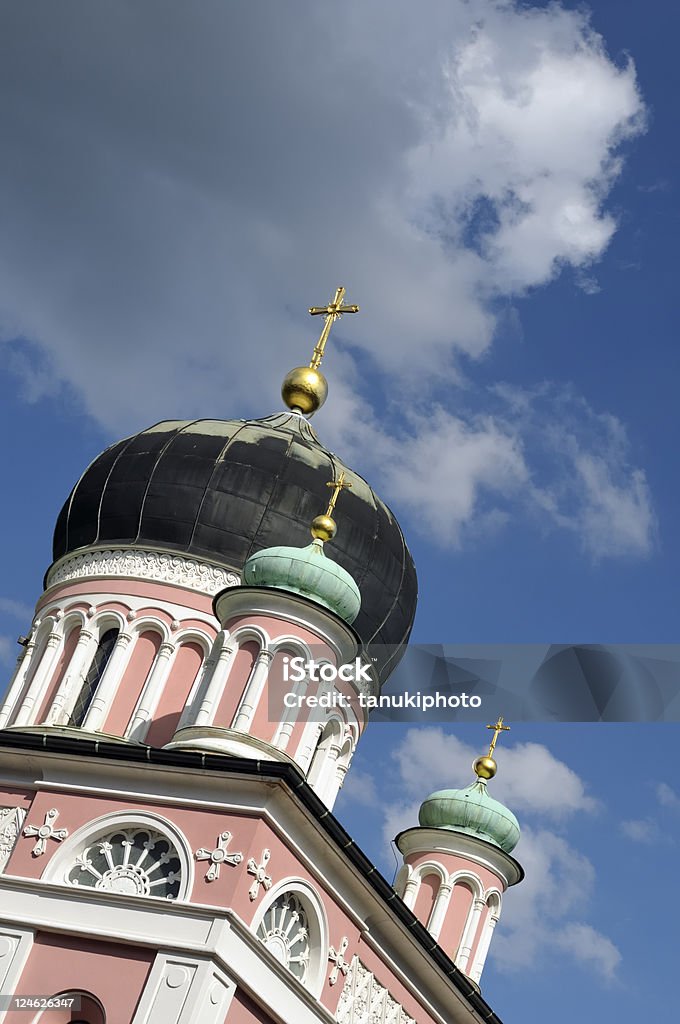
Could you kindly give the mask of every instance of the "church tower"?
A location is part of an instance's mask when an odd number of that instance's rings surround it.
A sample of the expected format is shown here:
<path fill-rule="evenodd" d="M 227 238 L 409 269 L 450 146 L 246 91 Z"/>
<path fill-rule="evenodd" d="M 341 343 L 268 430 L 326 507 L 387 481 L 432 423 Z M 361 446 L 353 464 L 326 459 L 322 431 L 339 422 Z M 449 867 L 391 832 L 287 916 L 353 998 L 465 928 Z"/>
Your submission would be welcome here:
<path fill-rule="evenodd" d="M 415 614 L 417 587 L 413 561 L 396 518 L 366 482 L 323 446 L 308 420 L 326 398 L 327 384 L 319 368 L 333 322 L 359 307 L 345 305 L 341 287 L 328 305 L 309 309 L 325 323 L 309 365 L 290 371 L 281 390 L 288 410 L 259 420 L 164 421 L 112 445 L 88 467 L 73 488 L 56 522 L 53 561 L 0 712 L 0 991 L 11 995 L 0 1007 L 0 1022 L 58 1024 L 239 1024 L 332 1021 L 348 1024 L 501 1024 L 473 983 L 452 959 L 452 941 L 432 946 L 433 924 L 412 904 L 409 874 L 401 900 L 334 818 L 332 808 L 367 722 L 356 695 L 379 692 L 403 653 Z M 399 837 L 408 872 L 420 871 L 424 841 L 409 836 L 429 829 L 421 814 L 421 827 Z M 461 856 L 459 835 L 442 863 Z M 292 664 L 305 666 L 293 682 L 285 678 Z M 429 830 L 449 834 L 443 819 Z M 316 714 L 302 699 L 317 696 Z"/>
<path fill-rule="evenodd" d="M 499 733 L 509 729 L 501 717 L 491 728 L 494 732 L 488 754 L 474 761 L 475 781 L 465 789 L 442 790 L 431 794 L 421 805 L 418 826 L 400 833 L 396 841 L 405 861 L 394 887 L 434 938 L 451 956 L 457 967 L 475 982 L 479 982 L 496 924 L 499 920 L 503 895 L 508 887 L 522 881 L 524 871 L 511 854 L 520 837 L 519 823 L 511 811 L 488 794 L 486 783 L 496 775 L 497 767 L 493 755 Z"/>

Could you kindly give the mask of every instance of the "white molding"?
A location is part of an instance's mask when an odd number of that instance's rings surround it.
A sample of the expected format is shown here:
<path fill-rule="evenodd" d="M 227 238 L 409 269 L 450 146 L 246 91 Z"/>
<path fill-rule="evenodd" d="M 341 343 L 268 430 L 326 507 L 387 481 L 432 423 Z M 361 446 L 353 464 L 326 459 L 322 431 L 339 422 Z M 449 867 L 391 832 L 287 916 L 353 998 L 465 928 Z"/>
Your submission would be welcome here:
<path fill-rule="evenodd" d="M 134 578 L 170 584 L 212 596 L 224 589 L 241 584 L 239 575 L 215 564 L 169 552 L 150 549 L 113 547 L 104 549 L 90 549 L 66 555 L 50 568 L 46 582 L 46 588 L 78 579 L 97 577 L 115 577 Z"/>
<path fill-rule="evenodd" d="M 504 889 L 519 882 L 523 876 L 518 862 L 503 850 L 473 836 L 451 829 L 423 827 L 416 826 L 400 833 L 394 841 L 405 859 L 412 854 L 425 853 L 431 854 L 448 853 L 464 858 L 489 870 L 501 881 Z"/>
<path fill-rule="evenodd" d="M 24 967 L 33 944 L 35 930 L 21 926 L 12 928 L 0 924 L 0 991 L 4 994 L 13 994 L 23 971 Z M 7 1012 L 0 1007 L 0 1021 L 5 1020 Z"/>
<path fill-rule="evenodd" d="M 255 936 L 268 909 L 279 896 L 290 892 L 299 898 L 307 910 L 310 922 L 310 941 L 312 948 L 306 986 L 313 994 L 319 997 L 323 987 L 326 974 L 327 954 L 329 943 L 329 930 L 327 914 L 324 903 L 319 894 L 307 880 L 293 876 L 278 881 L 270 890 L 260 904 L 252 920 L 251 929 Z"/>
<path fill-rule="evenodd" d="M 132 1024 L 193 1024 L 200 1020 L 202 1024 L 222 1024 L 236 990 L 236 983 L 226 972 L 214 966 L 209 959 L 190 957 L 159 951 L 152 968 L 137 1009 Z"/>

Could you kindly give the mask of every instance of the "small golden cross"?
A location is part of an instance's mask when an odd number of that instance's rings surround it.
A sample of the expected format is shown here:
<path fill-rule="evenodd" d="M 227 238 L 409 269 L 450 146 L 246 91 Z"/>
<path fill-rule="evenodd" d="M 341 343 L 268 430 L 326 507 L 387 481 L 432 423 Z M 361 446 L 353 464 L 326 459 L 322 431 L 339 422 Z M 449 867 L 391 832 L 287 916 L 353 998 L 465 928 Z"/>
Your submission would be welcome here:
<path fill-rule="evenodd" d="M 325 514 L 328 516 L 332 516 L 339 494 L 342 489 L 350 489 L 353 485 L 346 480 L 344 470 L 336 481 L 331 481 L 326 484 L 327 487 L 334 489 L 330 499 L 328 507 Z"/>
<path fill-rule="evenodd" d="M 496 723 L 492 725 L 487 725 L 487 729 L 494 729 L 494 734 L 490 746 L 488 756 L 492 758 L 499 735 L 503 731 L 510 731 L 510 727 L 503 724 L 503 718 L 499 717 Z"/>
<path fill-rule="evenodd" d="M 359 313 L 359 305 L 342 305 L 346 289 L 342 286 L 337 288 L 334 299 L 326 306 L 322 307 L 318 306 L 310 307 L 309 312 L 312 316 L 321 315 L 325 316 L 325 323 L 309 364 L 310 368 L 317 369 L 321 363 L 332 325 L 338 319 L 345 313 Z"/>

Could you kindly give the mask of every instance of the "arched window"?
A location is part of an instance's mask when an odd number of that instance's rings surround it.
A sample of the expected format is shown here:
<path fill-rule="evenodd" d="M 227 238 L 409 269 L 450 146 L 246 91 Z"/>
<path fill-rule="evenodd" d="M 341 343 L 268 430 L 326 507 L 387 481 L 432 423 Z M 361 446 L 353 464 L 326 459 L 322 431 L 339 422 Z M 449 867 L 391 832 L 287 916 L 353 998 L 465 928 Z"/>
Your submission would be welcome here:
<path fill-rule="evenodd" d="M 110 658 L 118 636 L 119 631 L 117 627 L 113 627 L 104 632 L 100 640 L 69 717 L 68 724 L 74 726 L 82 726 L 95 694 Z"/>
<path fill-rule="evenodd" d="M 133 896 L 153 897 L 170 901 L 187 899 L 193 880 L 193 857 L 185 836 L 170 822 L 156 814 L 116 812 L 84 825 L 65 841 L 54 854 L 43 876 L 45 881 L 65 885 Z"/>
<path fill-rule="evenodd" d="M 305 983 L 310 960 L 310 933 L 308 916 L 300 900 L 292 893 L 282 893 L 268 908 L 257 930 L 257 936 L 275 957 L 281 963 L 301 982 Z"/>
<path fill-rule="evenodd" d="M 84 847 L 75 860 L 67 875 L 67 882 L 73 886 L 86 887 L 132 895 L 154 896 L 170 900 L 176 899 L 179 893 L 181 881 L 181 865 L 177 850 L 166 836 L 150 828 L 134 827 L 122 828 L 100 837 Z"/>
<path fill-rule="evenodd" d="M 50 997 L 53 1003 L 51 1007 L 46 1008 L 36 1020 L 41 1024 L 74 1024 L 106 1024 L 106 1016 L 100 1001 L 90 994 L 84 991 L 69 990 Z"/>
<path fill-rule="evenodd" d="M 315 890 L 303 880 L 285 879 L 276 886 L 253 919 L 252 928 L 258 938 L 274 957 L 290 971 L 293 976 L 313 994 L 318 996 L 321 992 L 326 974 L 329 941 L 327 919 L 323 903 Z"/>

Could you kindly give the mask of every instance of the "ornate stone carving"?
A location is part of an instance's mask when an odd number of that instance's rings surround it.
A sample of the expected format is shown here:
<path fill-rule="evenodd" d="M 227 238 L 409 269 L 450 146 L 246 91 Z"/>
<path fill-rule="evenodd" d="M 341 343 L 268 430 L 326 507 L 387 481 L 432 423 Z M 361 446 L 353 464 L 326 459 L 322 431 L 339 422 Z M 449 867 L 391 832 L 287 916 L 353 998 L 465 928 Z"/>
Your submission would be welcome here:
<path fill-rule="evenodd" d="M 48 587 L 71 580 L 99 576 L 123 576 L 168 583 L 213 596 L 224 588 L 241 584 L 239 575 L 212 564 L 183 556 L 151 550 L 130 548 L 126 549 L 99 549 L 66 556 L 50 570 L 47 580 Z"/>
<path fill-rule="evenodd" d="M 0 872 L 4 869 L 23 825 L 27 812 L 22 808 L 16 807 L 0 807 Z"/>
<path fill-rule="evenodd" d="M 271 854 L 269 849 L 263 849 L 261 860 L 259 866 L 254 858 L 250 858 L 247 864 L 247 873 L 256 877 L 249 890 L 249 897 L 252 902 L 257 898 L 260 885 L 267 891 L 272 887 L 272 878 L 266 872 L 266 867 L 270 859 Z"/>
<path fill-rule="evenodd" d="M 391 996 L 386 988 L 378 982 L 371 972 L 354 956 L 348 970 L 336 1013 L 337 1024 L 416 1024 L 415 1020 L 409 1016 L 401 1005 Z"/>
<path fill-rule="evenodd" d="M 24 828 L 23 833 L 24 837 L 37 837 L 37 841 L 32 851 L 33 857 L 38 857 L 45 853 L 48 840 L 51 839 L 60 842 L 68 836 L 68 829 L 64 828 L 54 829 L 54 823 L 59 813 L 55 807 L 45 813 L 44 822 L 42 826 L 37 826 L 31 825 Z"/>
<path fill-rule="evenodd" d="M 195 852 L 195 857 L 198 861 L 209 860 L 210 865 L 205 876 L 206 881 L 210 882 L 219 878 L 221 865 L 224 863 L 231 865 L 237 865 L 241 863 L 243 859 L 243 853 L 227 853 L 227 847 L 233 835 L 228 831 L 225 831 L 218 836 L 216 847 L 211 852 L 205 848 L 201 848 Z"/>
<path fill-rule="evenodd" d="M 328 958 L 334 965 L 330 975 L 329 981 L 330 985 L 334 985 L 337 981 L 340 974 L 346 976 L 350 968 L 350 962 L 344 960 L 344 956 L 349 944 L 348 938 L 344 935 L 337 950 L 331 945 L 329 949 Z"/>

